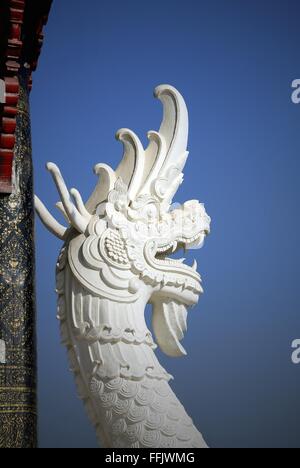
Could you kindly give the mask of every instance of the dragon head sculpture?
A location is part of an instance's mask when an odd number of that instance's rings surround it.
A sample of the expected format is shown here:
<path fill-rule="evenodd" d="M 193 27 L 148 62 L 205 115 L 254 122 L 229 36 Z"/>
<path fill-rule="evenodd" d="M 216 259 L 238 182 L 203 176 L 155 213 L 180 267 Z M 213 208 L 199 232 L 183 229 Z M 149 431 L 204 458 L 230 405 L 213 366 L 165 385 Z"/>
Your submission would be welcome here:
<path fill-rule="evenodd" d="M 188 131 L 188 113 L 184 100 L 177 90 L 166 84 L 155 89 L 155 96 L 162 101 L 164 109 L 163 121 L 159 132 L 148 132 L 149 144 L 146 151 L 136 134 L 127 129 L 121 129 L 116 136 L 124 145 L 123 159 L 115 171 L 105 164 L 98 164 L 94 169 L 100 180 L 86 205 L 76 189 L 68 191 L 58 168 L 50 162 L 47 166 L 55 181 L 61 200 L 57 205 L 69 223 L 68 229 L 59 224 L 49 213 L 39 199 L 35 199 L 37 211 L 47 228 L 66 243 L 70 268 L 80 282 L 91 294 L 119 303 L 133 303 L 142 300 L 153 305 L 153 327 L 158 343 L 164 352 L 172 356 L 186 354 L 180 342 L 186 329 L 187 308 L 196 304 L 202 291 L 201 278 L 197 271 L 196 260 L 192 267 L 185 264 L 185 259 L 175 259 L 171 256 L 182 249 L 199 248 L 210 230 L 210 219 L 201 203 L 193 200 L 180 205 L 173 205 L 173 198 L 183 180 L 183 171 L 188 155 L 187 149 Z"/>

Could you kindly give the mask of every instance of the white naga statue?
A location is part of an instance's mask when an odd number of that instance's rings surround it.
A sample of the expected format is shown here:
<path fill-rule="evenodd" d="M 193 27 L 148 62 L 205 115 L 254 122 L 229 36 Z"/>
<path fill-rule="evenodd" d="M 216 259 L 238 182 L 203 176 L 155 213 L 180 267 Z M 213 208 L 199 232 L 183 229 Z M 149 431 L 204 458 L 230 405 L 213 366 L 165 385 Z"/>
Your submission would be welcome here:
<path fill-rule="evenodd" d="M 205 448 L 206 444 L 169 385 L 170 376 L 158 361 L 154 352 L 156 345 L 146 324 L 144 314 L 147 303 L 153 307 L 153 329 L 159 346 L 167 355 L 175 357 L 187 354 L 180 343 L 186 330 L 187 309 L 197 303 L 202 290 L 196 260 L 191 268 L 184 261 L 168 258 L 178 250 L 201 247 L 210 229 L 210 219 L 201 203 L 194 200 L 172 208 L 172 200 L 183 180 L 183 170 L 187 159 L 188 113 L 184 100 L 177 90 L 167 84 L 155 89 L 155 95 L 163 102 L 164 118 L 159 132 L 149 131 L 149 145 L 145 151 L 137 135 L 127 129 L 120 130 L 116 136 L 124 145 L 123 160 L 115 171 L 105 164 L 98 164 L 94 169 L 100 180 L 88 202 L 84 204 L 78 191 L 73 189 L 69 192 L 56 165 L 50 163 L 46 166 L 52 175 L 61 198 L 57 205 L 69 223 L 68 229 L 58 223 L 47 210 L 40 200 L 36 197 L 36 210 L 46 227 L 64 242 L 57 266 L 58 315 L 60 320 L 63 343 L 66 345 L 80 395 L 95 427 L 102 446 L 120 448 Z"/>

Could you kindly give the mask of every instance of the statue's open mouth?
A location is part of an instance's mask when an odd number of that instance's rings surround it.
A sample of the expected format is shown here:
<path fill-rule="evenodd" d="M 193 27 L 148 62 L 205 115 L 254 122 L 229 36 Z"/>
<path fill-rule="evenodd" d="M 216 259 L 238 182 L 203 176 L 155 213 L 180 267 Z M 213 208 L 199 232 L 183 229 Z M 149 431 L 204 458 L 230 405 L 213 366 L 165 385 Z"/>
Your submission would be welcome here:
<path fill-rule="evenodd" d="M 186 259 L 184 258 L 177 259 L 169 257 L 176 254 L 182 250 L 184 254 L 187 250 L 200 248 L 201 247 L 208 232 L 205 230 L 190 238 L 186 237 L 180 237 L 170 243 L 160 244 L 156 252 L 155 257 L 155 261 L 159 264 L 164 266 L 169 265 L 173 265 L 179 267 L 184 271 L 196 273 L 198 277 L 199 275 L 197 272 L 197 262 L 195 259 L 192 266 L 190 266 L 184 263 Z"/>
<path fill-rule="evenodd" d="M 197 270 L 197 262 L 195 260 L 192 266 L 185 264 L 185 258 L 179 259 L 171 258 L 171 256 L 177 253 L 182 249 L 185 251 L 192 249 L 200 248 L 208 232 L 206 229 L 191 237 L 176 237 L 176 240 L 171 241 L 157 240 L 148 243 L 145 249 L 145 255 L 148 262 L 157 273 L 161 272 L 167 280 L 167 284 L 175 286 L 184 290 L 188 290 L 197 296 L 203 292 L 201 284 L 201 277 Z"/>

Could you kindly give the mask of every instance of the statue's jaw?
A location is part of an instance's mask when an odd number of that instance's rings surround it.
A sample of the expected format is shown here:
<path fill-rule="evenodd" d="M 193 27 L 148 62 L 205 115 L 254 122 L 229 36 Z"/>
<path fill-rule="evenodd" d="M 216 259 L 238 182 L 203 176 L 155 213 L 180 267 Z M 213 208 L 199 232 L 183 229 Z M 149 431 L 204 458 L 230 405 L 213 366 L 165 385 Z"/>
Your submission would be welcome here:
<path fill-rule="evenodd" d="M 162 351 L 169 356 L 174 357 L 178 357 L 186 355 L 185 349 L 180 342 L 184 337 L 187 327 L 188 308 L 198 303 L 200 295 L 203 291 L 199 280 L 199 290 L 187 288 L 187 283 L 179 287 L 178 283 L 174 285 L 168 284 L 159 288 L 152 294 L 151 301 L 153 308 L 152 324 L 156 339 Z M 176 280 L 181 282 L 181 279 Z"/>
<path fill-rule="evenodd" d="M 182 340 L 187 329 L 187 307 L 177 302 L 170 299 L 164 301 L 158 297 L 153 302 L 153 310 L 152 323 L 157 343 L 162 351 L 170 357 L 179 357 L 184 356 L 187 354 L 184 348 L 180 342 Z"/>
<path fill-rule="evenodd" d="M 201 278 L 197 270 L 197 262 L 195 259 L 192 266 L 187 265 L 184 258 L 177 259 L 171 257 L 174 255 L 182 250 L 183 250 L 183 256 L 187 250 L 200 248 L 202 245 L 208 232 L 206 229 L 201 231 L 197 234 L 190 237 L 184 235 L 180 236 L 174 236 L 172 241 L 166 241 L 162 239 L 149 242 L 146 244 L 144 253 L 148 264 L 155 270 L 159 272 L 165 272 L 167 277 L 172 277 L 165 283 L 181 289 L 190 289 L 194 294 L 198 295 L 202 293 Z"/>
<path fill-rule="evenodd" d="M 158 343 L 163 352 L 172 357 L 178 357 L 186 355 L 185 349 L 180 342 L 182 340 L 187 329 L 187 320 L 188 308 L 197 304 L 200 296 L 203 292 L 201 284 L 201 278 L 197 270 L 197 263 L 195 259 L 192 267 L 184 263 L 185 259 L 177 260 L 169 257 L 182 249 L 185 251 L 191 248 L 201 248 L 208 231 L 205 230 L 192 237 L 180 237 L 168 244 L 160 242 L 158 249 L 153 243 L 152 250 L 149 248 L 147 259 L 153 268 L 160 271 L 165 271 L 165 279 L 156 289 L 153 293 L 151 298 L 151 302 L 153 306 L 153 316 L 152 320 L 154 332 Z"/>
<path fill-rule="evenodd" d="M 199 302 L 199 298 L 203 291 L 201 284 L 199 284 L 199 291 L 189 289 L 184 285 L 181 286 L 169 284 L 165 286 L 160 286 L 159 290 L 155 290 L 157 291 L 152 294 L 152 299 L 156 300 L 158 298 L 162 301 L 166 301 L 170 300 L 182 305 L 187 308 L 195 306 Z"/>

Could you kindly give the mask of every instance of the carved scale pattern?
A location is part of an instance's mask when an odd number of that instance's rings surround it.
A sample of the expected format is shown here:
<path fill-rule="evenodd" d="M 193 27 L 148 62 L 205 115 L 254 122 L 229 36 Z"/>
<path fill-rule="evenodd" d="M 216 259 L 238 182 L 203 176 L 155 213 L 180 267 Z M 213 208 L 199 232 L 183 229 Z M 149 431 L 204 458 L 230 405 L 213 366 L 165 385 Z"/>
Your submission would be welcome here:
<path fill-rule="evenodd" d="M 63 247 L 57 267 L 58 317 L 61 323 L 62 342 L 67 347 L 71 368 L 74 373 L 79 395 L 84 402 L 90 419 L 94 425 L 100 440 L 108 447 L 125 448 L 205 448 L 206 444 L 190 418 L 170 387 L 168 382 L 172 378 L 160 365 L 153 351 L 156 347 L 138 306 L 136 315 L 134 305 L 118 304 L 102 299 L 90 296 L 71 274 L 67 259 L 67 248 Z M 78 356 L 83 356 L 90 355 L 90 372 L 82 372 Z M 92 301 L 98 301 L 97 318 L 90 312 L 96 308 Z M 72 316 L 66 313 L 72 300 Z M 114 316 L 118 314 L 118 323 Z M 77 328 L 77 333 L 72 332 Z"/>
<path fill-rule="evenodd" d="M 150 448 L 180 448 L 203 447 L 204 442 L 201 436 L 194 426 L 192 421 L 187 415 L 183 407 L 179 402 L 166 381 L 145 377 L 138 381 L 133 381 L 119 377 L 105 382 L 93 377 L 91 384 L 91 391 L 107 428 L 113 436 L 113 447 Z"/>

